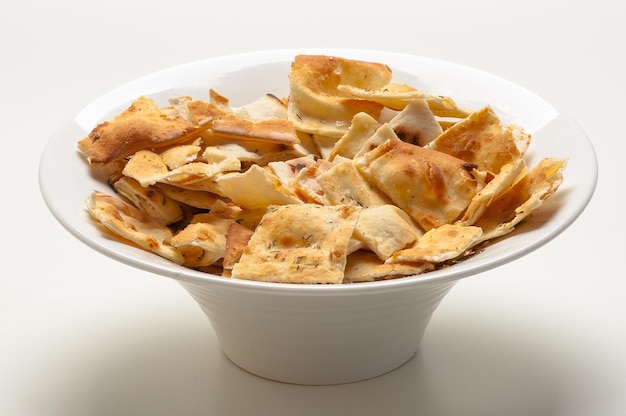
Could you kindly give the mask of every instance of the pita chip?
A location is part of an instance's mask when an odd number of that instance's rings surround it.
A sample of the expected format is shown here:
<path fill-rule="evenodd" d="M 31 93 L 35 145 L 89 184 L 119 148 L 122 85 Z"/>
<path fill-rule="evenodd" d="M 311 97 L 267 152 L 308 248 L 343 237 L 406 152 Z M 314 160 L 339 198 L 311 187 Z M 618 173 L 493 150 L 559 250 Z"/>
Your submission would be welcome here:
<path fill-rule="evenodd" d="M 310 284 L 339 284 L 343 282 L 344 272 L 347 260 L 347 251 L 360 209 L 354 205 L 332 206 L 325 206 L 310 204 L 271 206 L 256 229 L 242 255 L 240 261 L 233 266 L 232 273 L 233 278 L 271 282 Z"/>
<path fill-rule="evenodd" d="M 439 263 L 462 256 L 468 250 L 479 242 L 479 240 L 483 233 L 481 227 L 446 224 L 440 227 L 432 229 L 425 233 L 414 246 L 394 253 L 387 261 L 389 263 L 395 263 L 425 261 L 435 263 Z"/>

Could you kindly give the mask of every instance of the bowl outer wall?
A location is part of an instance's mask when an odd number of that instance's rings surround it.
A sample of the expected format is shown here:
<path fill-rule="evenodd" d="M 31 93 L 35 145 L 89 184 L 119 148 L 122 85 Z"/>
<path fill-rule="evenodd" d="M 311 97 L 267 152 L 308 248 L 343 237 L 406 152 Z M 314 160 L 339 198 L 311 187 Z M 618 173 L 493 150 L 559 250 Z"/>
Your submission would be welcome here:
<path fill-rule="evenodd" d="M 443 298 L 454 285 L 456 281 L 437 281 L 411 286 L 396 286 L 397 290 L 367 291 L 338 291 L 325 295 L 315 291 L 301 291 L 288 293 L 284 291 L 259 291 L 253 286 L 213 285 L 185 280 L 179 282 L 197 302 L 210 320 L 225 355 L 243 369 L 268 379 L 296 384 L 317 385 L 349 383 L 374 377 L 389 372 L 402 365 L 415 354 L 432 315 Z"/>

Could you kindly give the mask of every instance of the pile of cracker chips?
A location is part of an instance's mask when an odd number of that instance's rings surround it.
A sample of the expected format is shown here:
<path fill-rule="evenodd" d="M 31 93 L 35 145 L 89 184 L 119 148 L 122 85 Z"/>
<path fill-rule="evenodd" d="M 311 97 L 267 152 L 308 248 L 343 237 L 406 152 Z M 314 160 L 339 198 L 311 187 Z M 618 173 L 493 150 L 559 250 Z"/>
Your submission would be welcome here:
<path fill-rule="evenodd" d="M 99 223 L 125 240 L 183 266 L 232 278 L 271 282 L 339 284 L 380 280 L 425 273 L 458 262 L 480 250 L 489 240 L 506 235 L 560 187 L 567 159 L 549 157 L 529 168 L 523 158 L 532 138 L 518 125 L 504 125 L 489 105 L 472 111 L 459 107 L 452 98 L 428 94 L 409 85 L 392 83 L 392 70 L 385 64 L 320 55 L 299 55 L 294 58 L 288 78 L 290 88 L 288 97 L 280 98 L 269 93 L 248 104 L 233 108 L 228 98 L 211 88 L 205 101 L 186 96 L 172 97 L 167 107 L 159 106 L 153 99 L 141 96 L 119 115 L 96 126 L 88 136 L 78 142 L 78 148 L 93 169 L 107 178 L 113 192 L 94 191 L 87 199 L 87 209 Z"/>

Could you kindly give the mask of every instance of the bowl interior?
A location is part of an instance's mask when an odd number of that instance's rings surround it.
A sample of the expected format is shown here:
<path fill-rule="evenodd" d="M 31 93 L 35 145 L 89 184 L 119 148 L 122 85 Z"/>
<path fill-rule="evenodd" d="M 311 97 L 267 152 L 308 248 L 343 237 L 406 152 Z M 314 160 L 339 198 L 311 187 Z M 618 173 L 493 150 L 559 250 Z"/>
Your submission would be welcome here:
<path fill-rule="evenodd" d="M 409 84 L 430 93 L 450 96 L 462 106 L 475 109 L 487 104 L 491 105 L 504 122 L 512 122 L 523 126 L 533 137 L 526 159 L 531 166 L 544 157 L 566 157 L 570 159 L 564 174 L 565 180 L 558 192 L 546 201 L 542 208 L 524 221 L 515 232 L 492 244 L 480 254 L 448 268 L 416 277 L 352 285 L 350 290 L 366 290 L 408 284 L 415 280 L 452 280 L 478 273 L 513 260 L 540 247 L 566 229 L 583 211 L 593 194 L 597 179 L 597 161 L 592 147 L 584 132 L 570 119 L 541 98 L 518 85 L 482 71 L 443 61 L 423 57 L 378 51 L 331 49 L 300 49 L 267 51 L 206 59 L 162 70 L 125 84 L 92 102 L 54 132 L 41 158 L 39 177 L 42 194 L 53 215 L 69 232 L 94 249 L 123 263 L 164 276 L 191 281 L 213 280 L 230 284 L 297 291 L 303 289 L 268 283 L 235 281 L 183 268 L 157 256 L 114 239 L 101 232 L 85 209 L 85 199 L 93 189 L 107 190 L 107 185 L 94 175 L 76 149 L 76 142 L 88 134 L 96 124 L 120 112 L 141 95 L 149 96 L 164 106 L 172 96 L 187 95 L 202 99 L 208 98 L 208 89 L 212 88 L 229 98 L 233 106 L 246 104 L 266 93 L 282 96 L 288 95 L 288 75 L 293 57 L 298 54 L 324 54 L 386 63 L 393 71 L 393 81 Z M 306 290 L 345 290 L 339 287 L 310 287 Z"/>

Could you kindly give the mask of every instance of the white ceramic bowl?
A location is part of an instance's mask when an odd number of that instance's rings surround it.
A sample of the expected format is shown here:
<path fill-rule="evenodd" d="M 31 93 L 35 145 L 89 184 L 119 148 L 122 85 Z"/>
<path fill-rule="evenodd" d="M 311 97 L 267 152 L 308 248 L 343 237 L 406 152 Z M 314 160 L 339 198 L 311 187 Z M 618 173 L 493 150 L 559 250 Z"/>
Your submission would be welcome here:
<path fill-rule="evenodd" d="M 320 385 L 352 382 L 377 376 L 399 367 L 415 354 L 434 310 L 457 281 L 514 260 L 540 247 L 568 227 L 582 212 L 592 196 L 597 181 L 597 162 L 590 142 L 578 126 L 542 99 L 515 84 L 481 71 L 446 62 L 415 56 L 377 51 L 332 49 L 304 49 L 267 51 L 207 59 L 163 70 L 121 86 L 91 103 L 55 132 L 43 154 L 40 165 L 40 187 L 51 212 L 68 231 L 95 250 L 131 266 L 174 279 L 187 289 L 211 321 L 224 352 L 233 362 L 254 374 L 283 382 Z M 394 81 L 408 83 L 425 91 L 452 97 L 461 105 L 476 109 L 489 103 L 504 121 L 521 124 L 533 137 L 527 160 L 531 166 L 544 156 L 569 157 L 563 186 L 512 234 L 488 247 L 484 252 L 454 266 L 422 275 L 380 282 L 327 286 L 276 284 L 229 279 L 183 268 L 154 255 L 107 237 L 93 223 L 85 209 L 85 199 L 93 189 L 107 189 L 105 185 L 90 174 L 90 169 L 76 150 L 76 143 L 98 123 L 120 112 L 140 95 L 148 95 L 164 106 L 170 96 L 189 95 L 199 98 L 207 97 L 208 88 L 213 88 L 230 98 L 233 106 L 245 104 L 268 92 L 284 97 L 288 91 L 288 74 L 293 56 L 304 53 L 332 55 L 385 63 L 393 69 Z"/>

